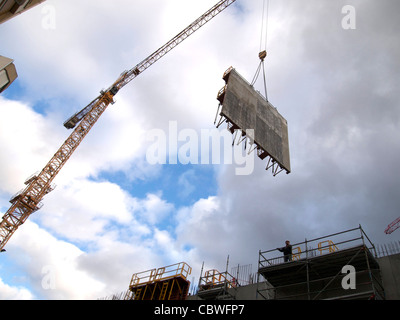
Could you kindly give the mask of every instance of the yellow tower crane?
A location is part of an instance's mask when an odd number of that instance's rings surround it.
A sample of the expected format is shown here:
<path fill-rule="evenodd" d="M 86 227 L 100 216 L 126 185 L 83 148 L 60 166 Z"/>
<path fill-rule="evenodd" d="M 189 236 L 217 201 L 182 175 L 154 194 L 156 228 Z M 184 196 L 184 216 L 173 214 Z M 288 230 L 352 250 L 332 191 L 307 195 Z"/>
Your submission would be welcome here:
<path fill-rule="evenodd" d="M 4 215 L 0 224 L 0 250 L 4 251 L 4 247 L 14 233 L 27 219 L 30 215 L 42 207 L 41 201 L 45 195 L 52 191 L 52 182 L 67 161 L 109 105 L 114 102 L 113 98 L 118 92 L 121 89 L 131 81 L 200 28 L 237 0 L 221 0 L 215 5 L 181 32 L 160 48 L 130 70 L 123 72 L 119 78 L 105 91 L 101 91 L 99 96 L 83 109 L 74 115 L 64 123 L 64 126 L 69 129 L 75 128 L 70 135 L 40 173 L 29 178 L 25 183 L 28 186 L 23 190 L 12 197 L 10 201 L 12 205 Z"/>

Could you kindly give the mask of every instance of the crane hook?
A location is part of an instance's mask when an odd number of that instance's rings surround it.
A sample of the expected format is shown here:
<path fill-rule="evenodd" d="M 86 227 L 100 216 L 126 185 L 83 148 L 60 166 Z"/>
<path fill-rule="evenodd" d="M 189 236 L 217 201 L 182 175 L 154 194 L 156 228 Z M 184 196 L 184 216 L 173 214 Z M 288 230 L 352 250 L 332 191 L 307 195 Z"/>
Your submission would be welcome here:
<path fill-rule="evenodd" d="M 265 49 L 263 52 L 262 50 L 259 54 L 259 57 L 262 62 L 264 61 L 264 60 L 267 56 L 267 52 Z"/>

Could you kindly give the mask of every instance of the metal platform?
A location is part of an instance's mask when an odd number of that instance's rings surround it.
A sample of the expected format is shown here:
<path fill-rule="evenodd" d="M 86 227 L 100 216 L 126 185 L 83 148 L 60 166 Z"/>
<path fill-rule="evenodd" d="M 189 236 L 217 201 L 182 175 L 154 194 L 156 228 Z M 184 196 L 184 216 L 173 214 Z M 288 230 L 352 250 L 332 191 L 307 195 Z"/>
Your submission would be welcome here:
<path fill-rule="evenodd" d="M 197 294 L 198 297 L 205 300 L 231 300 L 235 299 L 236 293 L 235 295 L 236 285 L 236 279 L 226 271 L 227 272 L 220 272 L 217 270 L 213 269 L 206 272 L 205 271 L 205 275 L 200 277 L 199 286 L 199 290 Z"/>
<path fill-rule="evenodd" d="M 370 268 L 374 269 L 378 269 L 379 265 L 367 247 L 363 245 L 334 252 L 324 255 L 316 256 L 309 258 L 305 258 L 281 264 L 268 266 L 259 268 L 259 273 L 271 284 L 276 287 L 303 282 L 317 280 L 323 278 L 335 277 L 342 270 L 343 266 L 348 265 L 354 266 L 356 270 L 367 270 L 368 268 L 367 260 L 365 254 L 368 256 Z"/>
<path fill-rule="evenodd" d="M 360 227 L 339 233 L 293 245 L 293 253 L 290 261 L 284 263 L 282 257 L 269 257 L 276 249 L 263 252 L 260 251 L 258 273 L 268 284 L 268 288 L 258 291 L 265 299 L 333 299 L 384 299 L 384 293 L 380 273 L 380 267 L 377 260 L 374 246 L 367 243 L 369 240 Z M 343 271 L 345 266 L 353 267 L 356 287 L 349 290 L 341 283 L 348 272 Z M 361 236 L 357 237 L 351 236 L 347 238 L 349 234 L 360 231 Z M 319 241 L 317 249 L 312 249 L 310 245 Z M 327 238 L 337 237 L 336 241 L 327 240 Z"/>
<path fill-rule="evenodd" d="M 185 300 L 188 294 L 190 283 L 187 279 L 187 276 L 191 274 L 191 267 L 182 261 L 181 263 L 169 266 L 137 273 L 132 276 L 131 282 L 128 290 L 125 296 L 125 300 Z"/>

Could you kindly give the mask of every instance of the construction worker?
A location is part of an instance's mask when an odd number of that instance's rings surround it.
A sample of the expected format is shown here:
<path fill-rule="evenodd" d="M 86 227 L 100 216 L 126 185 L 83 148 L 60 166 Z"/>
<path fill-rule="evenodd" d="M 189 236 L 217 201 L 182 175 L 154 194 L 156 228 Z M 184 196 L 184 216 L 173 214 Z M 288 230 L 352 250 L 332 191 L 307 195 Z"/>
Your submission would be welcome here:
<path fill-rule="evenodd" d="M 287 262 L 292 261 L 292 245 L 291 245 L 289 240 L 286 240 L 285 242 L 286 246 L 281 248 L 277 248 L 278 251 L 283 252 L 284 256 L 284 262 Z"/>
<path fill-rule="evenodd" d="M 237 286 L 236 279 L 237 278 L 233 277 L 231 282 L 232 286 L 232 287 L 236 287 Z"/>

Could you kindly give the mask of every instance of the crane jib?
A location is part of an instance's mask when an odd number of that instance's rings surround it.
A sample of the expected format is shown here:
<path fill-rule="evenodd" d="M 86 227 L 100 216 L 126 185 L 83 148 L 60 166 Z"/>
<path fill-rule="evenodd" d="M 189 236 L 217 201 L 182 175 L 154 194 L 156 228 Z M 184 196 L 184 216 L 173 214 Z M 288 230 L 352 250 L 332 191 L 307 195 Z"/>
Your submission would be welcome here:
<path fill-rule="evenodd" d="M 116 94 L 115 89 L 119 90 L 130 82 L 174 48 L 181 43 L 196 31 L 237 0 L 222 0 L 209 10 L 193 22 L 187 27 L 165 44 L 134 67 L 128 71 L 123 72 L 110 88 L 109 91 L 114 95 Z M 90 103 L 88 106 L 75 114 L 64 123 L 64 126 L 69 129 L 73 129 L 78 122 L 90 111 Z"/>
<path fill-rule="evenodd" d="M 103 113 L 110 104 L 114 103 L 113 96 L 123 87 L 188 37 L 237 0 L 222 0 L 204 14 L 167 43 L 144 60 L 132 69 L 121 74 L 117 81 L 105 91 L 101 91 L 99 96 L 83 109 L 67 120 L 64 124 L 67 128 L 74 130 L 38 175 L 31 178 L 26 188 L 11 199 L 12 205 L 3 216 L 0 225 L 0 251 L 4 251 L 4 247 L 9 240 L 16 231 L 26 220 L 30 215 L 40 209 L 42 205 L 41 201 L 44 196 L 53 189 L 52 182 L 62 168 Z"/>

